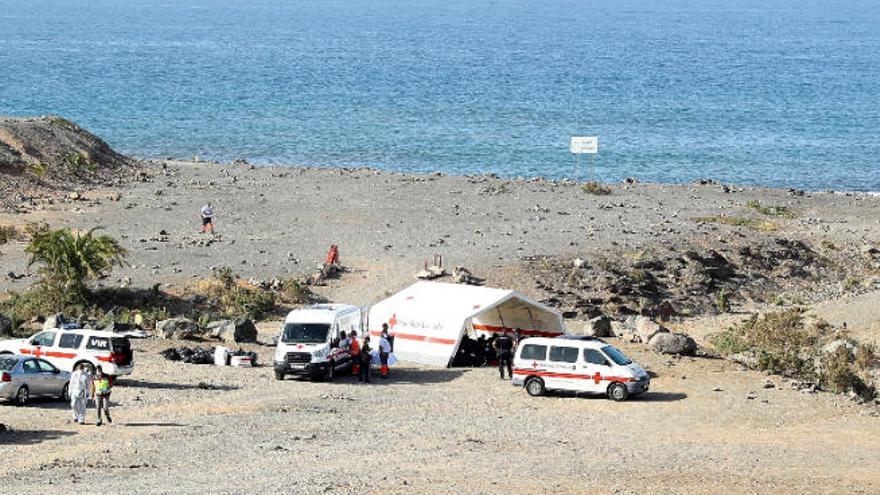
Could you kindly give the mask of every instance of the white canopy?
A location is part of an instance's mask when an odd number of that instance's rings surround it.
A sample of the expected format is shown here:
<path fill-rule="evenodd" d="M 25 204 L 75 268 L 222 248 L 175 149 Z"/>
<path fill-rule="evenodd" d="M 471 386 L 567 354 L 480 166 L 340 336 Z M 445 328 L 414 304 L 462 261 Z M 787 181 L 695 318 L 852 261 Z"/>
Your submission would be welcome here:
<path fill-rule="evenodd" d="M 522 336 L 555 336 L 565 333 L 561 312 L 511 290 L 464 285 L 421 281 L 372 306 L 369 316 L 369 328 L 371 335 L 379 335 L 383 323 L 388 323 L 390 332 L 394 337 L 394 353 L 399 359 L 428 365 L 449 366 L 454 358 L 463 335 L 468 332 L 487 334 L 518 331 Z"/>

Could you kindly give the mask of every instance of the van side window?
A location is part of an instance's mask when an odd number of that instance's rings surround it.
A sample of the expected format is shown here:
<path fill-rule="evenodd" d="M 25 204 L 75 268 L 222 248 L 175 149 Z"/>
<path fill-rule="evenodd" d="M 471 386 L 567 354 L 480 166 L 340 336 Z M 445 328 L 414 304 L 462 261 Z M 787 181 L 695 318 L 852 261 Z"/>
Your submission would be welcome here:
<path fill-rule="evenodd" d="M 52 346 L 54 342 L 55 338 L 55 332 L 43 332 L 38 334 L 31 339 L 31 344 L 37 346 Z"/>
<path fill-rule="evenodd" d="M 71 333 L 66 333 L 61 335 L 59 342 L 58 347 L 70 349 L 78 349 L 83 339 L 83 335 L 79 334 Z"/>
<path fill-rule="evenodd" d="M 109 350 L 109 342 L 107 338 L 97 337 L 90 337 L 87 343 L 86 348 L 90 350 Z"/>
<path fill-rule="evenodd" d="M 577 348 L 573 347 L 566 347 L 552 346 L 550 349 L 550 360 L 552 361 L 570 363 L 576 363 L 579 352 Z"/>
<path fill-rule="evenodd" d="M 587 363 L 608 366 L 609 364 L 603 355 L 598 350 L 592 349 L 584 349 L 584 359 Z"/>
<path fill-rule="evenodd" d="M 519 358 L 526 360 L 546 360 L 547 352 L 547 345 L 542 345 L 528 344 L 523 347 Z"/>

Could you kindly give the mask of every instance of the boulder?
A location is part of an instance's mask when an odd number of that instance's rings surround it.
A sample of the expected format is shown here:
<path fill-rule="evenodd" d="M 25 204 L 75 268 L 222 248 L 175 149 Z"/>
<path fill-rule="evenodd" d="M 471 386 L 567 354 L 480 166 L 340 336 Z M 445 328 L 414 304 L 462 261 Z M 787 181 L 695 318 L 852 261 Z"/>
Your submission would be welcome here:
<path fill-rule="evenodd" d="M 656 335 L 660 333 L 668 333 L 668 330 L 656 322 L 649 318 L 645 317 L 637 317 L 634 322 L 634 333 L 637 340 L 646 344 Z"/>
<path fill-rule="evenodd" d="M 184 317 L 178 317 L 164 320 L 162 320 L 156 323 L 156 330 L 159 337 L 170 339 L 193 339 L 202 336 L 203 332 L 199 328 L 196 322 Z"/>
<path fill-rule="evenodd" d="M 221 320 L 209 323 L 207 326 L 208 334 L 212 337 L 228 343 L 256 342 L 257 332 L 255 325 L 250 319 L 242 318 L 234 320 Z"/>
<path fill-rule="evenodd" d="M 611 319 L 605 315 L 601 315 L 586 321 L 574 321 L 569 324 L 570 329 L 574 334 L 596 337 L 610 337 L 614 336 L 611 325 Z"/>
<path fill-rule="evenodd" d="M 12 322 L 10 318 L 0 313 L 0 336 L 10 336 L 13 330 L 13 326 Z"/>
<path fill-rule="evenodd" d="M 653 335 L 648 344 L 652 351 L 663 354 L 692 355 L 696 352 L 697 346 L 696 342 L 689 336 L 681 333 L 660 332 Z"/>
<path fill-rule="evenodd" d="M 62 313 L 57 313 L 47 317 L 43 323 L 43 329 L 44 331 L 58 328 L 62 325 L 70 322 L 68 317 Z"/>

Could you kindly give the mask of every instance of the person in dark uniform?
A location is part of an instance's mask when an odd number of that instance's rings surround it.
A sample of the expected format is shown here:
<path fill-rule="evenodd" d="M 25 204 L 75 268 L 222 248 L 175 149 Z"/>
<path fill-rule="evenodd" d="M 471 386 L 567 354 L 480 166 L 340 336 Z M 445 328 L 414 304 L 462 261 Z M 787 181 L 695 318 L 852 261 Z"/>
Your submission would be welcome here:
<path fill-rule="evenodd" d="M 506 332 L 498 336 L 494 343 L 495 350 L 498 356 L 498 360 L 500 379 L 504 380 L 504 370 L 507 369 L 508 379 L 512 378 L 512 366 L 513 344 L 513 340 Z"/>
<path fill-rule="evenodd" d="M 370 337 L 365 335 L 359 354 L 360 362 L 359 376 L 358 381 L 361 382 L 371 383 L 370 377 L 371 359 L 372 359 L 371 352 L 372 350 L 369 345 Z"/>

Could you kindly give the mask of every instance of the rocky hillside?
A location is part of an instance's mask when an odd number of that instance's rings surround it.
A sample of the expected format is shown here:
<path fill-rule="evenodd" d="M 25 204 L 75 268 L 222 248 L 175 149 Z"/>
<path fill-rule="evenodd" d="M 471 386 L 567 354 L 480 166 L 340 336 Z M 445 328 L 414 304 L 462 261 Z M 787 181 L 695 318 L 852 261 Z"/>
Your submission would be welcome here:
<path fill-rule="evenodd" d="M 70 121 L 54 116 L 32 118 L 12 117 L 0 117 L 0 207 L 15 208 L 21 204 L 91 186 L 109 185 L 117 183 L 136 166 L 134 161 L 114 151 L 106 142 Z"/>

